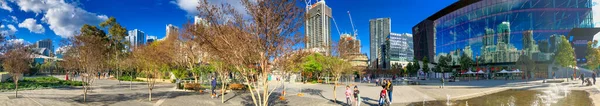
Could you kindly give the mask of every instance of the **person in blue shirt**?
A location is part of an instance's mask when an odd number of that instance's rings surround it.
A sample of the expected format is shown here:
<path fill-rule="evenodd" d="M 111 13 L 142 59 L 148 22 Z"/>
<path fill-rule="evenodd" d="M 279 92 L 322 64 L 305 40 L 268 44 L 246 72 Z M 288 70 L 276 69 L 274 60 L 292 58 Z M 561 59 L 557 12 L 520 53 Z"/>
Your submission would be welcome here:
<path fill-rule="evenodd" d="M 215 92 L 217 81 L 216 83 L 216 78 L 212 77 L 211 85 L 211 89 L 212 93 L 211 92 L 211 97 L 216 97 L 216 92 Z"/>

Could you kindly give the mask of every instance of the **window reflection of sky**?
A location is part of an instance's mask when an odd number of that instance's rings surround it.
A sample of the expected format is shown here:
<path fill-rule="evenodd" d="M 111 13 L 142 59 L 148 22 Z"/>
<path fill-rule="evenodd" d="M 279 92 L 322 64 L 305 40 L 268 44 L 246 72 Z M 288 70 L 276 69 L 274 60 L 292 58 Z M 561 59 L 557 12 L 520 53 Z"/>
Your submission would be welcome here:
<path fill-rule="evenodd" d="M 470 46 L 474 54 L 481 55 L 482 41 L 482 37 L 485 33 L 485 28 L 490 28 L 496 32 L 494 42 L 497 43 L 497 26 L 503 22 L 510 22 L 510 43 L 515 46 L 518 50 L 522 50 L 522 36 L 524 31 L 533 30 L 533 37 L 535 41 L 546 40 L 552 35 L 567 35 L 571 28 L 578 27 L 580 28 L 593 27 L 590 0 L 580 0 L 577 2 L 570 0 L 484 0 L 477 3 L 472 4 L 455 11 L 440 18 L 435 21 L 436 35 L 435 46 L 436 54 L 445 53 Z"/>

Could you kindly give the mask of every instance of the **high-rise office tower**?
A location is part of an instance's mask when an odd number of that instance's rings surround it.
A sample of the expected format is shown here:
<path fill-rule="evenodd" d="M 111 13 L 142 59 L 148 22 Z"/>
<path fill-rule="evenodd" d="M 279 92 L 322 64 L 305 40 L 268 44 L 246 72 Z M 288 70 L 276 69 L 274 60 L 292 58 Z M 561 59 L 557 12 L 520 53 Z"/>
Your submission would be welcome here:
<path fill-rule="evenodd" d="M 371 63 L 375 63 L 376 60 L 378 64 L 371 64 L 371 68 L 386 68 L 384 67 L 380 67 L 384 65 L 383 59 L 384 55 L 381 55 L 384 53 L 378 53 L 385 50 L 381 50 L 382 44 L 385 44 L 386 37 L 390 35 L 391 31 L 391 22 L 390 18 L 377 18 L 375 19 L 368 20 L 370 21 L 370 49 L 370 57 Z"/>
<path fill-rule="evenodd" d="M 171 24 L 168 24 L 166 27 L 166 33 L 165 38 L 167 39 L 171 37 L 169 36 L 174 36 L 174 38 L 178 38 L 177 37 L 179 33 L 178 34 L 179 29 L 178 27 Z"/>
<path fill-rule="evenodd" d="M 401 33 L 390 33 L 388 40 L 389 40 L 388 47 L 390 49 L 388 54 L 390 55 L 390 61 L 407 62 L 411 62 L 413 59 L 414 54 L 413 47 L 412 34 L 405 33 L 399 34 Z"/>
<path fill-rule="evenodd" d="M 54 50 L 52 43 L 52 40 L 50 39 L 46 39 L 38 41 L 36 43 L 36 48 L 45 48 L 49 50 L 51 52 L 55 51 Z"/>
<path fill-rule="evenodd" d="M 131 46 L 136 47 L 142 45 L 144 45 L 146 41 L 146 36 L 144 32 L 140 30 L 136 29 L 128 31 L 128 35 L 129 34 L 126 39 L 129 41 Z"/>
<path fill-rule="evenodd" d="M 157 36 L 154 36 L 148 35 L 146 41 L 146 43 L 151 43 L 157 40 Z"/>
<path fill-rule="evenodd" d="M 318 52 L 328 55 L 330 54 L 331 38 L 330 30 L 331 26 L 331 22 L 330 21 L 332 16 L 331 13 L 331 8 L 326 5 L 324 0 L 322 0 L 314 4 L 307 6 L 307 10 L 305 26 L 305 39 L 306 39 L 305 43 L 306 49 L 314 49 L 318 50 Z"/>

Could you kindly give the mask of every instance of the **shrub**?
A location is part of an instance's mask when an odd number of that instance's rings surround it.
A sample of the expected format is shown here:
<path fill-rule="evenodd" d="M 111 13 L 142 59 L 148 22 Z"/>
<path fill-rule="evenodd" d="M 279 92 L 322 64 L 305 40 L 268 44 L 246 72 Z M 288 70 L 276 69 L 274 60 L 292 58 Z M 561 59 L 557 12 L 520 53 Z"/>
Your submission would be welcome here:
<path fill-rule="evenodd" d="M 81 86 L 84 84 L 80 81 L 71 81 L 61 80 L 57 78 L 53 77 L 35 77 L 33 78 L 24 78 L 24 80 L 19 82 L 19 89 L 22 90 L 34 89 L 47 88 L 61 87 L 74 86 Z M 14 90 L 15 86 L 13 82 L 11 81 L 7 81 L 9 82 L 4 82 L 0 83 L 0 91 L 10 91 Z"/>
<path fill-rule="evenodd" d="M 200 90 L 201 89 L 201 85 L 198 83 L 185 83 L 184 85 L 184 89 L 191 90 Z"/>
<path fill-rule="evenodd" d="M 229 89 L 234 90 L 244 90 L 245 89 L 245 85 L 241 84 L 229 84 Z"/>
<path fill-rule="evenodd" d="M 143 82 L 143 80 L 135 79 L 130 76 L 120 76 L 118 79 L 118 80 L 123 81 L 131 81 L 133 78 L 133 81 L 138 82 Z"/>

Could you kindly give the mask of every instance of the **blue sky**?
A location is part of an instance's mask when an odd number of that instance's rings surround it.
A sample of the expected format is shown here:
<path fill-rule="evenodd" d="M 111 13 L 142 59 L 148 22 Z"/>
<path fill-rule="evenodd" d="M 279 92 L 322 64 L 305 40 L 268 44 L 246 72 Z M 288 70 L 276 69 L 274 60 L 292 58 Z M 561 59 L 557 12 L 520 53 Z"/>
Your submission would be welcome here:
<path fill-rule="evenodd" d="M 165 25 L 170 24 L 180 26 L 187 22 L 195 12 L 196 0 L 48 0 L 36 0 L 32 1 L 24 0 L 0 0 L 0 19 L 2 23 L 0 30 L 6 33 L 13 33 L 19 38 L 27 42 L 33 43 L 42 39 L 52 39 L 55 44 L 55 48 L 59 48 L 59 43 L 62 38 L 70 37 L 84 24 L 96 25 L 111 16 L 116 18 L 118 22 L 125 26 L 128 30 L 137 29 L 144 31 L 146 34 L 157 36 L 161 39 L 165 34 Z M 441 9 L 458 0 L 326 0 L 326 4 L 332 8 L 333 16 L 339 27 L 340 31 L 350 33 L 352 30 L 348 16 L 347 11 L 350 11 L 362 45 L 362 52 L 368 54 L 369 48 L 369 19 L 387 17 L 391 18 L 392 26 L 392 32 L 399 33 L 411 33 L 412 26 Z M 208 0 L 217 3 L 221 3 L 226 2 L 243 9 L 238 0 Z M 334 26 L 332 26 L 331 31 L 332 38 L 335 42 L 340 38 Z M 10 27 L 15 27 L 16 31 L 11 29 Z M 16 21 L 12 20 L 14 15 Z"/>

